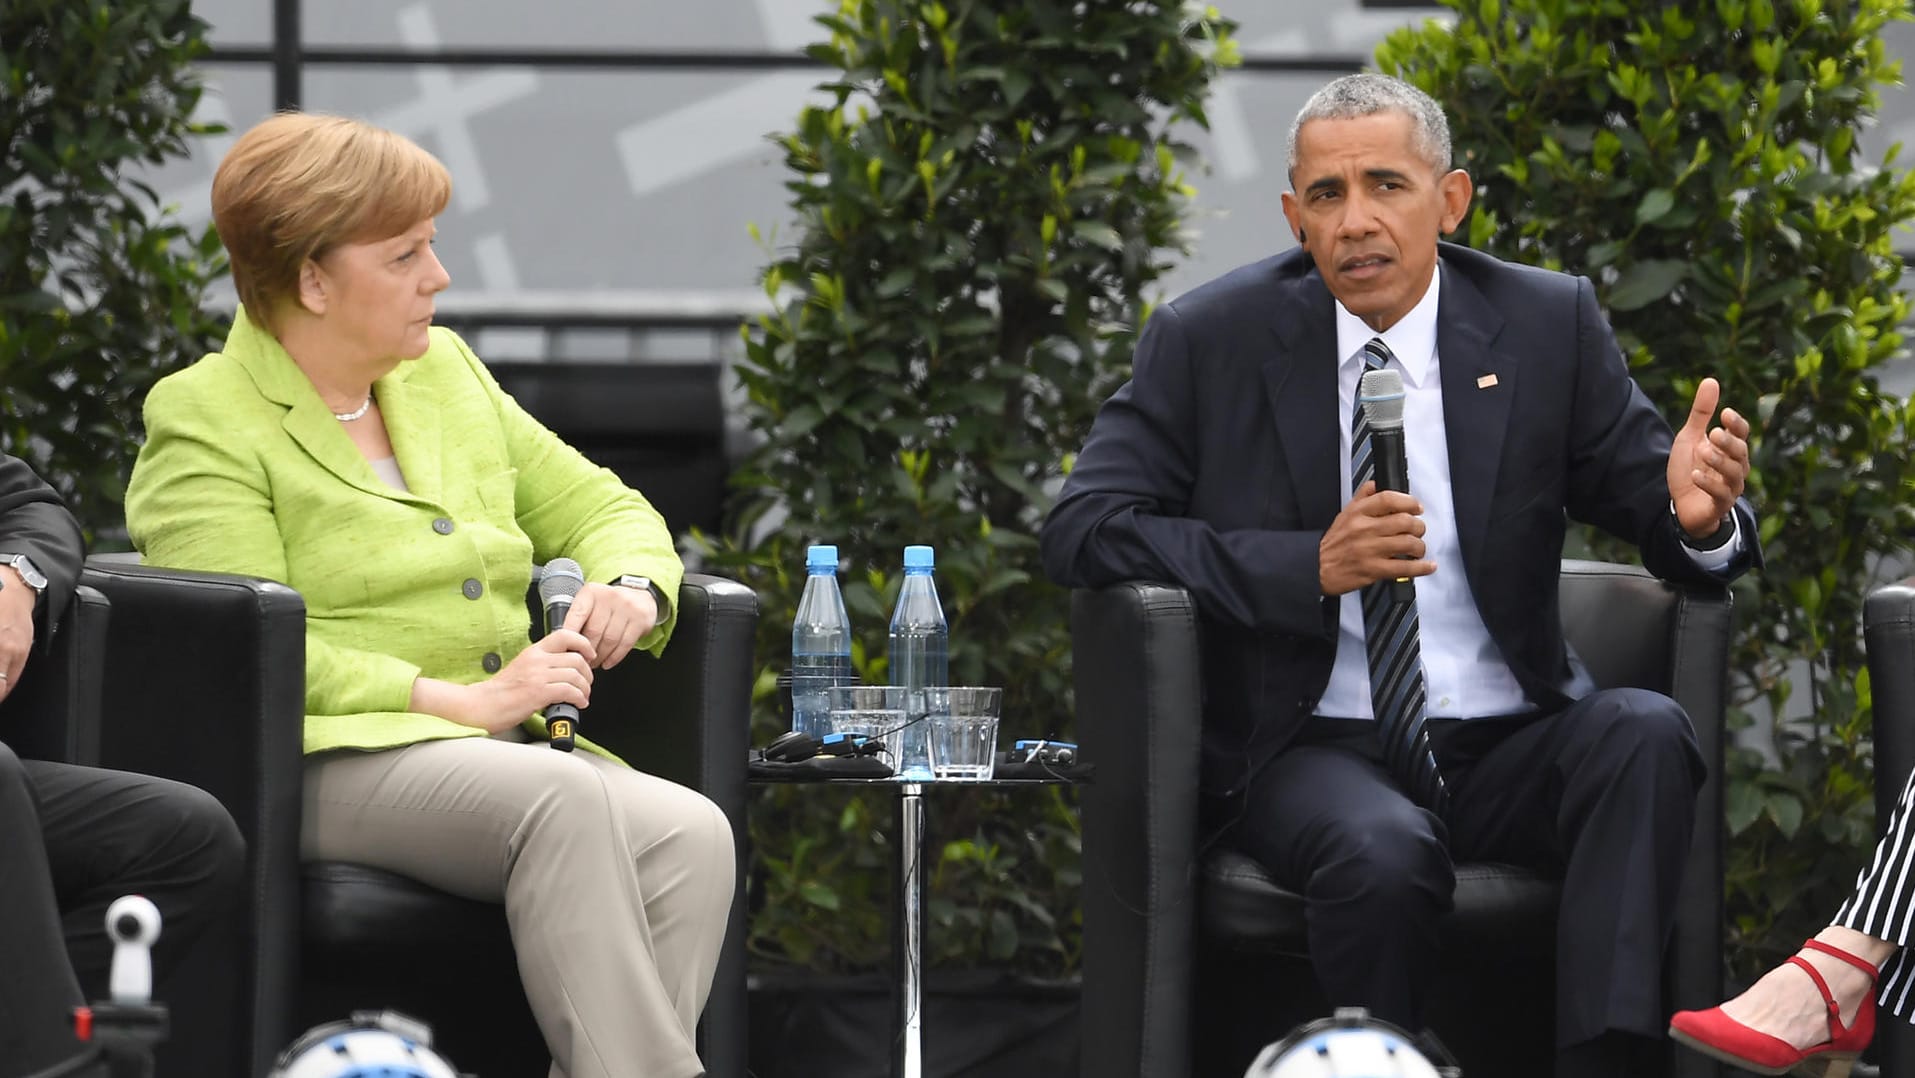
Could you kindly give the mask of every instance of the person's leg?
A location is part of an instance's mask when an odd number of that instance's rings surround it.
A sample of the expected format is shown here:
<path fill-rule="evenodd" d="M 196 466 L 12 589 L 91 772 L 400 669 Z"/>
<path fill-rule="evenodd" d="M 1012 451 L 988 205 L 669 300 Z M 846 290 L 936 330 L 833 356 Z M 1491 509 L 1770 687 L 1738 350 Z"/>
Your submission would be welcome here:
<path fill-rule="evenodd" d="M 1855 890 L 1833 919 L 1815 938 L 1882 969 L 1879 1003 L 1897 1014 L 1908 1014 L 1915 967 L 1902 952 L 1915 918 L 1915 818 L 1915 772 L 1904 783 L 1902 794 L 1868 865 L 1859 872 Z M 1782 963 L 1719 1008 L 1723 1016 L 1802 1050 L 1825 1042 L 1831 1038 L 1827 1007 L 1811 977 L 1794 963 Z M 1806 948 L 1797 953 L 1822 975 L 1837 1003 L 1839 1019 L 1850 1025 L 1874 986 L 1865 972 L 1821 951 Z"/>
<path fill-rule="evenodd" d="M 1264 866 L 1278 882 L 1306 898 L 1310 957 L 1320 985 L 1332 1007 L 1362 1006 L 1379 1018 L 1413 1029 L 1421 1028 L 1423 995 L 1437 955 L 1436 920 L 1451 906 L 1454 876 L 1440 821 L 1410 801 L 1369 754 L 1375 743 L 1370 723 L 1348 724 L 1356 735 L 1287 748 L 1255 777 L 1225 840 Z"/>
<path fill-rule="evenodd" d="M 151 776 L 27 760 L 25 766 L 36 791 L 69 955 L 87 998 L 104 998 L 114 945 L 105 928 L 104 915 L 110 903 L 127 894 L 141 894 L 153 902 L 162 916 L 162 929 L 152 957 L 157 990 L 162 992 L 172 969 L 205 931 L 226 917 L 239 893 L 245 865 L 245 844 L 229 814 L 212 796 L 193 786 Z"/>
<path fill-rule="evenodd" d="M 379 753 L 332 753 L 307 763 L 301 856 L 357 862 L 397 872 L 453 894 L 505 904 L 526 993 L 554 1059 L 554 1073 L 577 1078 L 609 1078 L 637 1074 L 685 1078 L 703 1073 L 679 1005 L 684 969 L 671 970 L 650 921 L 647 885 L 664 891 L 667 920 L 688 918 L 681 899 L 722 890 L 692 881 L 701 867 L 657 865 L 648 880 L 633 866 L 655 860 L 716 861 L 722 865 L 724 898 L 703 913 L 722 922 L 729 909 L 732 868 L 729 827 L 723 828 L 724 856 L 711 859 L 715 811 L 662 780 L 630 781 L 613 794 L 598 763 L 544 746 L 477 738 L 429 742 Z M 665 952 L 698 951 L 681 943 L 687 931 L 681 924 L 666 931 Z M 626 799 L 653 784 L 656 804 L 629 809 Z"/>
<path fill-rule="evenodd" d="M 598 769 L 610 802 L 622 817 L 645 910 L 645 925 L 656 967 L 688 1036 L 693 1035 L 711 988 L 734 896 L 736 865 L 731 824 L 718 807 L 699 792 L 596 756 L 580 756 Z"/>
<path fill-rule="evenodd" d="M 1827 1005 L 1811 977 L 1798 966 L 1786 962 L 1769 971 L 1745 992 L 1720 1006 L 1721 1013 L 1750 1028 L 1785 1041 L 1797 1050 L 1828 1042 L 1832 1034 Z M 1797 953 L 1820 972 L 1837 1003 L 1840 1019 L 1845 1026 L 1852 1024 L 1863 1002 L 1869 997 L 1874 984 L 1866 972 L 1825 952 L 1806 948 Z M 1896 944 L 1835 924 L 1823 929 L 1814 938 L 1879 968 L 1900 950 Z M 1884 1001 L 1892 1006 L 1902 994 L 1892 982 L 1907 977 L 1902 970 L 1891 966 L 1884 978 Z"/>
<path fill-rule="evenodd" d="M 0 1075 L 5 1078 L 42 1071 L 81 1052 L 70 1025 L 71 1010 L 85 1002 L 62 940 L 60 919 L 35 796 L 24 765 L 9 748 L 0 742 L 0 954 L 5 956 L 6 971 L 0 975 Z"/>
<path fill-rule="evenodd" d="M 1557 714 L 1514 724 L 1492 742 L 1454 753 L 1472 737 L 1466 721 L 1437 735 L 1437 753 L 1452 781 L 1451 843 L 1458 859 L 1501 860 L 1559 872 L 1564 880 L 1557 935 L 1558 1076 L 1611 1073 L 1614 1066 L 1651 1067 L 1667 1017 L 1660 994 L 1662 960 L 1670 937 L 1704 769 L 1690 721 L 1675 702 L 1658 693 L 1625 688 L 1594 693 Z"/>

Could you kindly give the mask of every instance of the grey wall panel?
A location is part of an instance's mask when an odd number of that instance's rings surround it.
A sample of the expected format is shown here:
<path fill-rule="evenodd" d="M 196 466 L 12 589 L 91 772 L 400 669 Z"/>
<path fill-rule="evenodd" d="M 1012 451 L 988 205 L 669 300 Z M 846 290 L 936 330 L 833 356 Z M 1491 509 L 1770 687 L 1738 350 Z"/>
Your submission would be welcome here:
<path fill-rule="evenodd" d="M 794 117 L 811 76 L 770 75 L 744 80 L 717 73 L 606 73 L 525 69 L 362 69 L 329 67 L 307 73 L 308 106 L 360 116 L 411 135 L 446 162 L 454 177 L 453 202 L 440 221 L 442 257 L 462 286 L 493 293 L 523 290 L 749 290 L 762 257 L 746 231 L 753 220 L 769 231 L 784 218 L 781 156 L 764 134 Z"/>
<path fill-rule="evenodd" d="M 440 45 L 457 47 L 577 48 L 594 50 L 661 49 L 753 51 L 794 48 L 823 35 L 811 16 L 837 7 L 797 0 L 549 0 L 534 4 L 511 0 L 420 0 L 396 5 L 389 0 L 307 0 L 303 9 L 303 33 L 310 45 L 392 45 L 393 22 L 414 8 L 430 8 L 443 36 Z"/>
<path fill-rule="evenodd" d="M 272 38 L 272 0 L 193 0 L 192 10 L 210 25 L 209 39 L 216 47 L 258 47 L 268 45 Z"/>

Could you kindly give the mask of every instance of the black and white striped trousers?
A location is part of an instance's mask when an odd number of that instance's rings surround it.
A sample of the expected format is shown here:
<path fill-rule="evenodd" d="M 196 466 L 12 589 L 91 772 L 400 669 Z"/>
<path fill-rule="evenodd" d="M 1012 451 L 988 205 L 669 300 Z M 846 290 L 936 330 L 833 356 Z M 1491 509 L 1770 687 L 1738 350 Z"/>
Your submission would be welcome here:
<path fill-rule="evenodd" d="M 1915 1000 L 1915 956 L 1908 947 L 1915 922 L 1915 771 L 1911 773 L 1870 863 L 1858 876 L 1855 892 L 1843 905 L 1833 923 L 1894 944 L 1901 948 L 1884 964 L 1878 984 L 1878 1005 L 1900 1016 L 1914 1018 L 1909 1007 Z"/>

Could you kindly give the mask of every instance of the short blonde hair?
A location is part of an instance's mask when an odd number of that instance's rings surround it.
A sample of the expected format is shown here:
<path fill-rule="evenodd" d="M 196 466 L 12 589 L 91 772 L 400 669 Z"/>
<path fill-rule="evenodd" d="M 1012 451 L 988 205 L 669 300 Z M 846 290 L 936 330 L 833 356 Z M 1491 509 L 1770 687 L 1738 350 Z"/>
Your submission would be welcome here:
<path fill-rule="evenodd" d="M 215 227 L 228 253 L 239 298 L 251 318 L 271 330 L 282 305 L 296 297 L 301 267 L 340 245 L 387 239 L 441 213 L 449 202 L 451 179 L 443 164 L 405 136 L 348 117 L 286 111 L 257 124 L 238 139 L 222 161 L 213 180 L 211 199 Z"/>

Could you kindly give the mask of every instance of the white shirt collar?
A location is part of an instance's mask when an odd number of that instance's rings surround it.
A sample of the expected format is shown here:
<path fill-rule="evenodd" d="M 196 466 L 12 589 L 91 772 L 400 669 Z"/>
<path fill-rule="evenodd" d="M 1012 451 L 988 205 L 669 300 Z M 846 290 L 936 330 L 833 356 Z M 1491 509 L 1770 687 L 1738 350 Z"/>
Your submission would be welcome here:
<path fill-rule="evenodd" d="M 1439 264 L 1433 272 L 1430 284 L 1420 301 L 1401 319 L 1380 335 L 1338 302 L 1334 303 L 1340 369 L 1361 362 L 1359 357 L 1364 344 L 1379 335 L 1400 363 L 1406 383 L 1413 388 L 1423 386 L 1436 352 L 1441 269 Z"/>

